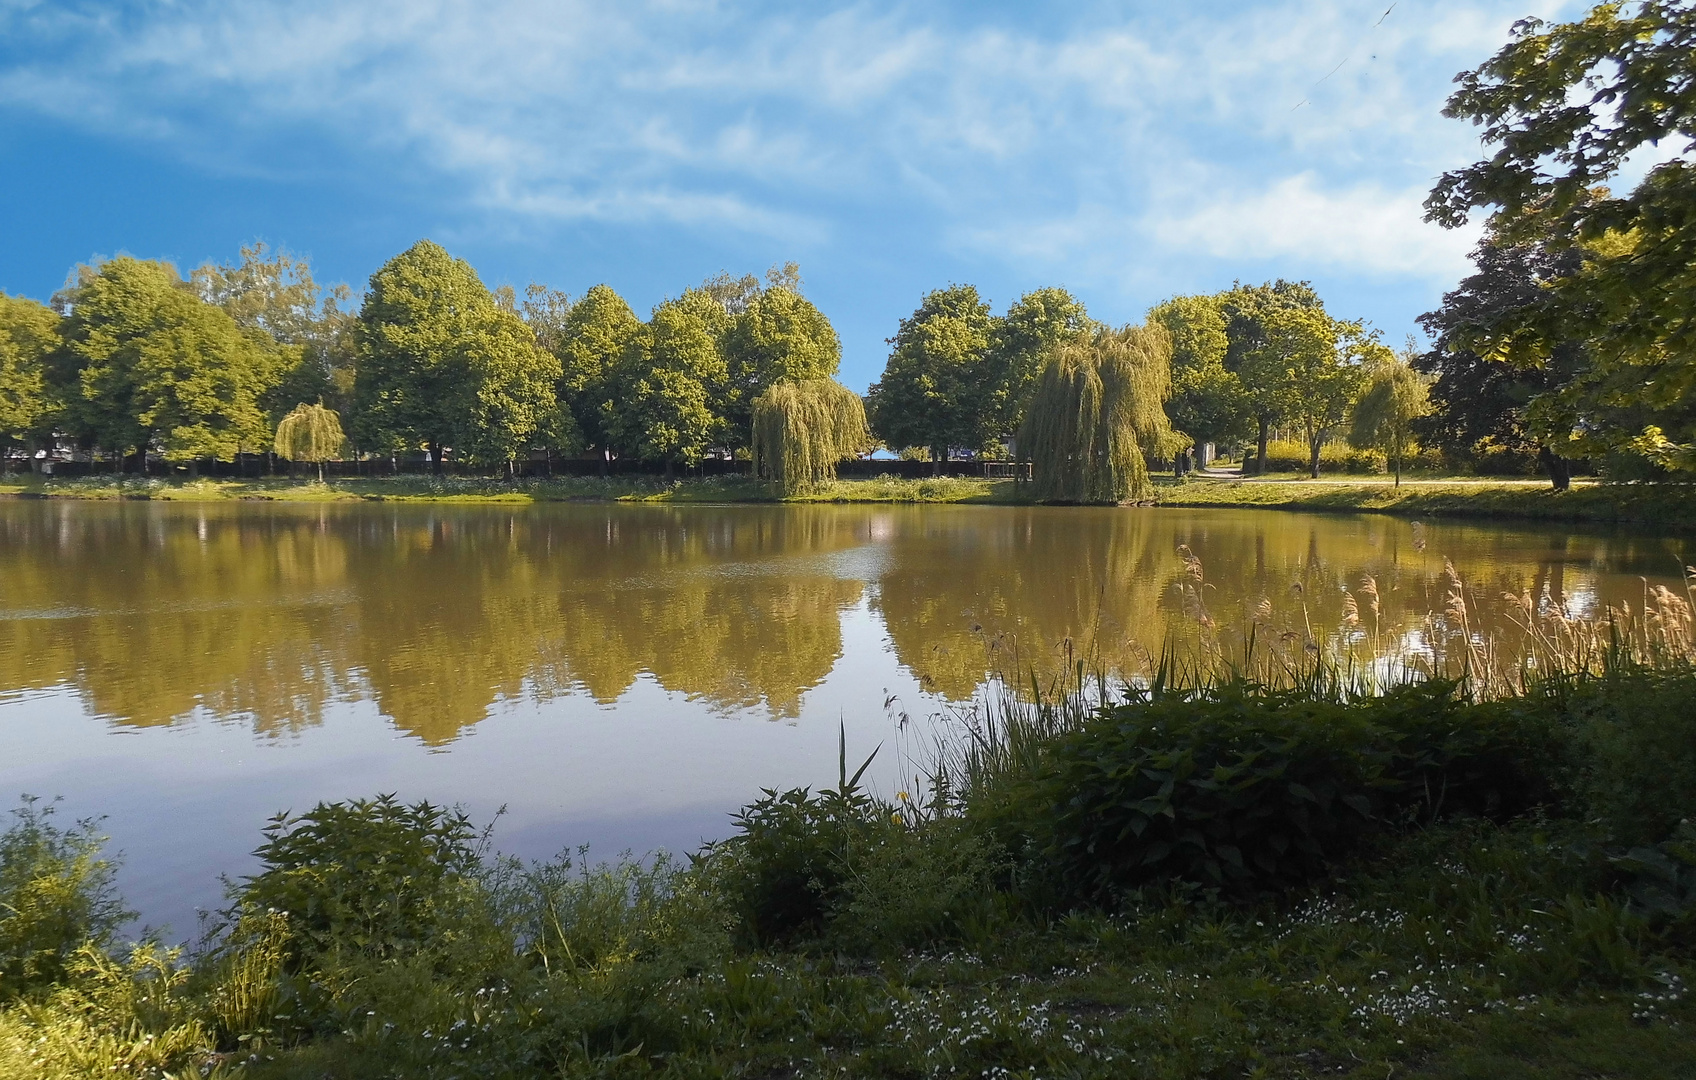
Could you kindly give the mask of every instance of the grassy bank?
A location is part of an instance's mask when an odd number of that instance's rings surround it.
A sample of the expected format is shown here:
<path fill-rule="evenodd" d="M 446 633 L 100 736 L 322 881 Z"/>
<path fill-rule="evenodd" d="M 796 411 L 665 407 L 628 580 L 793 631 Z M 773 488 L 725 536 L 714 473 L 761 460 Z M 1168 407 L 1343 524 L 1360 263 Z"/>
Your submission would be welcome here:
<path fill-rule="evenodd" d="M 1684 1077 L 1696 1073 L 1696 856 L 1696 737 L 1687 712 L 1696 674 L 1618 661 L 1604 675 L 1543 680 L 1511 700 L 1472 701 L 1454 684 L 1431 683 L 1360 699 L 1320 672 L 1283 691 L 1230 680 L 1201 689 L 1127 692 L 1101 707 L 1071 696 L 1042 706 L 1001 698 L 966 738 L 938 750 L 929 790 L 876 798 L 859 787 L 847 749 L 833 790 L 772 792 L 741 812 L 734 837 L 691 860 L 589 865 L 580 856 L 527 865 L 493 855 L 475 825 L 452 811 L 385 800 L 326 805 L 263 829 L 258 874 L 235 884 L 221 927 L 193 950 L 115 946 L 121 915 L 93 826 L 63 827 L 39 805 L 21 808 L 0 852 L 0 1074 L 57 1077 L 144 1075 L 291 1077 L 930 1076 L 1212 1077 Z"/>
<path fill-rule="evenodd" d="M 1235 480 L 1203 478 L 1161 482 L 1157 496 L 1160 505 L 1179 507 L 1244 507 L 1312 511 L 1385 513 L 1411 517 L 1483 517 L 1578 523 L 1638 523 L 1681 528 L 1696 527 L 1696 486 L 1676 485 L 1581 483 L 1562 493 L 1541 482 L 1442 479 L 1407 481 L 1398 489 L 1385 477 L 1357 480 Z"/>
<path fill-rule="evenodd" d="M 125 479 L 109 476 L 56 480 L 19 476 L 0 478 L 0 495 L 80 499 L 143 499 L 165 501 L 279 501 L 288 502 L 399 501 L 517 503 L 580 501 L 610 501 L 700 503 L 751 502 L 1014 502 L 1012 482 L 955 478 L 838 480 L 819 491 L 783 500 L 771 486 L 742 477 L 668 480 L 646 476 L 501 480 L 497 479 L 408 475 L 394 478 L 336 479 L 326 483 L 290 481 L 286 479 Z"/>

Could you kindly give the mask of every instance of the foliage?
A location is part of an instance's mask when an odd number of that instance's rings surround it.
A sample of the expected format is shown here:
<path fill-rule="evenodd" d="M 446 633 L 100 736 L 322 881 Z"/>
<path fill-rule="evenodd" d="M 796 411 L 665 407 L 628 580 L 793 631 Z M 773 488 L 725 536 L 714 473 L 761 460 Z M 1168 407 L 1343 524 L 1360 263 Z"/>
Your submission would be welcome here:
<path fill-rule="evenodd" d="M 373 275 L 359 317 L 356 392 L 359 422 L 366 443 L 387 448 L 428 444 L 438 473 L 449 446 L 478 461 L 506 461 L 533 441 L 544 437 L 556 423 L 555 383 L 560 379 L 559 359 L 535 346 L 535 335 L 515 313 L 501 308 L 470 267 L 430 241 L 422 241 L 390 260 Z"/>
<path fill-rule="evenodd" d="M 74 434 L 102 447 L 145 450 L 157 439 L 167 460 L 191 461 L 209 456 L 230 460 L 241 449 L 253 450 L 268 442 L 269 428 L 259 402 L 278 377 L 279 353 L 262 341 L 244 333 L 227 313 L 196 298 L 170 265 L 120 257 L 82 271 L 77 283 L 58 299 L 70 308 L 62 330 L 65 348 L 55 355 L 51 370 L 57 393 L 66 404 L 63 423 Z"/>
<path fill-rule="evenodd" d="M 1387 459 L 1381 450 L 1353 448 L 1343 442 L 1331 441 L 1321 448 L 1320 463 L 1326 471 L 1357 475 L 1384 473 L 1389 465 Z M 1311 449 L 1304 442 L 1291 439 L 1271 439 L 1267 443 L 1266 474 L 1300 472 L 1311 473 Z"/>
<path fill-rule="evenodd" d="M 1548 283 L 1573 272 L 1581 260 L 1577 250 L 1553 246 L 1547 237 L 1515 244 L 1488 235 L 1472 253 L 1476 271 L 1444 296 L 1439 308 L 1420 317 L 1421 326 L 1435 338 L 1432 348 L 1415 361 L 1415 367 L 1436 378 L 1430 391 L 1434 411 L 1415 425 L 1421 441 L 1461 460 L 1475 460 L 1504 452 L 1537 455 L 1558 491 L 1570 485 L 1571 463 L 1551 449 L 1551 438 L 1534 430 L 1528 406 L 1574 376 L 1586 362 L 1583 342 L 1567 340 L 1552 343 L 1538 364 L 1518 363 L 1490 347 L 1488 342 L 1546 303 Z M 1553 443 L 1566 450 L 1564 433 Z"/>
<path fill-rule="evenodd" d="M 49 308 L 33 301 L 0 292 L 0 444 L 21 442 L 38 433 L 53 412 L 45 376 L 45 360 L 57 345 L 58 316 Z"/>
<path fill-rule="evenodd" d="M 474 842 L 476 834 L 463 813 L 422 802 L 409 807 L 388 795 L 344 803 L 321 803 L 300 817 L 277 814 L 263 830 L 264 841 L 256 852 L 263 869 L 241 882 L 230 917 L 233 921 L 248 912 L 278 911 L 288 918 L 292 969 L 310 972 L 363 956 L 375 959 L 400 958 L 453 938 L 481 858 Z"/>
<path fill-rule="evenodd" d="M 987 414 L 983 426 L 995 436 L 1015 434 L 1023 423 L 1042 368 L 1054 351 L 1080 334 L 1098 328 L 1082 303 L 1063 288 L 1047 287 L 1030 291 L 1008 306 L 1006 313 L 992 321 L 986 358 L 988 397 L 983 406 Z"/>
<path fill-rule="evenodd" d="M 722 423 L 713 406 L 725 393 L 729 370 L 720 344 L 731 319 L 724 307 L 706 291 L 691 288 L 676 300 L 669 300 L 655 308 L 649 322 L 627 344 L 612 377 L 617 392 L 605 406 L 603 424 L 615 448 L 644 460 L 665 462 L 668 470 L 676 463 L 694 465 L 722 433 Z"/>
<path fill-rule="evenodd" d="M 617 362 L 640 331 L 641 324 L 624 300 L 609 285 L 597 284 L 570 308 L 557 335 L 550 338 L 546 344 L 561 361 L 561 378 L 555 395 L 569 409 L 586 444 L 603 449 L 610 445 L 610 436 L 604 428 L 616 392 L 611 376 Z"/>
<path fill-rule="evenodd" d="M 1246 436 L 1249 417 L 1247 392 L 1238 373 L 1224 366 L 1230 342 L 1220 296 L 1178 296 L 1155 306 L 1149 313 L 1149 323 L 1163 326 L 1173 337 L 1173 392 L 1168 408 L 1174 427 L 1197 442 L 1225 443 Z"/>
<path fill-rule="evenodd" d="M 1398 487 L 1400 483 L 1403 460 L 1413 441 L 1413 423 L 1429 412 L 1428 384 L 1405 358 L 1394 358 L 1376 364 L 1367 369 L 1363 388 L 1351 409 L 1349 443 L 1358 448 L 1374 448 L 1384 451 L 1393 464 Z"/>
<path fill-rule="evenodd" d="M 262 242 L 242 246 L 237 264 L 204 264 L 191 274 L 190 285 L 205 302 L 222 308 L 245 330 L 262 341 L 280 346 L 278 379 L 259 401 L 273 423 L 295 402 L 327 399 L 345 409 L 351 404 L 354 374 L 352 292 L 345 284 L 323 289 L 313 278 L 308 261 L 283 250 L 272 251 Z"/>
<path fill-rule="evenodd" d="M 1030 880 L 1043 905 L 1062 908 L 1107 902 L 1145 884 L 1176 882 L 1250 896 L 1315 880 L 1375 831 L 1412 817 L 1424 821 L 1455 810 L 1511 815 L 1535 805 L 1547 784 L 1524 764 L 1547 741 L 1519 716 L 1489 707 L 1463 708 L 1450 685 L 1435 682 L 1400 688 L 1371 701 L 1350 703 L 1307 689 L 1279 692 L 1240 682 L 1188 694 L 1156 688 L 1110 707 L 1055 738 L 1025 776 L 1016 774 L 974 797 L 992 826 L 1012 845 L 1025 838 Z"/>
<path fill-rule="evenodd" d="M 1600 4 L 1576 21 L 1550 26 L 1535 18 L 1520 21 L 1510 42 L 1476 70 L 1462 73 L 1444 114 L 1481 124 L 1489 158 L 1443 176 L 1426 201 L 1427 217 L 1451 228 L 1464 223 L 1473 209 L 1489 207 L 1491 234 L 1504 244 L 1543 243 L 1575 257 L 1532 306 L 1475 338 L 1472 351 L 1511 360 L 1522 367 L 1542 367 L 1565 343 L 1583 342 L 1587 362 L 1534 404 L 1532 421 L 1559 455 L 1635 454 L 1666 470 L 1696 469 L 1696 416 L 1691 390 L 1696 384 L 1696 326 L 1687 300 L 1696 284 L 1696 175 L 1686 157 L 1696 135 L 1696 99 L 1691 98 L 1696 10 L 1680 0 L 1646 0 L 1640 4 Z M 1617 176 L 1633 154 L 1668 140 L 1676 154 L 1652 166 L 1630 192 L 1618 197 L 1601 186 Z"/>
<path fill-rule="evenodd" d="M 768 274 L 768 286 L 748 297 L 726 332 L 724 345 L 728 383 L 727 399 L 721 404 L 727 437 L 734 448 L 752 445 L 755 401 L 783 380 L 798 383 L 832 379 L 838 370 L 841 356 L 840 340 L 826 316 L 774 271 Z"/>
<path fill-rule="evenodd" d="M 133 916 L 122 907 L 113 887 L 114 865 L 99 854 L 105 838 L 97 834 L 94 821 L 81 821 L 66 829 L 54 824 L 55 805 L 26 797 L 20 807 L 11 810 L 12 822 L 0 836 L 0 999 L 34 992 L 63 980 L 85 942 L 102 949 L 110 944 L 119 926 Z"/>
<path fill-rule="evenodd" d="M 755 474 L 775 483 L 785 496 L 813 490 L 835 478 L 836 464 L 865 450 L 871 442 L 861 398 L 832 379 L 820 378 L 797 382 L 779 381 L 754 400 L 752 448 Z"/>
<path fill-rule="evenodd" d="M 1258 471 L 1264 471 L 1265 449 L 1271 425 L 1286 418 L 1300 391 L 1293 381 L 1295 372 L 1335 363 L 1336 332 L 1316 292 L 1307 284 L 1280 280 L 1259 287 L 1238 284 L 1217 298 L 1226 322 L 1227 344 L 1223 367 L 1238 377 L 1244 391 L 1241 409 L 1258 427 Z"/>
<path fill-rule="evenodd" d="M 1019 437 L 1022 454 L 1030 456 L 1039 499 L 1076 502 L 1115 502 L 1146 497 L 1151 490 L 1144 454 L 1164 457 L 1174 441 L 1162 406 L 1170 391 L 1171 336 L 1160 327 L 1137 327 L 1080 338 L 1058 350 L 1045 365 Z"/>
<path fill-rule="evenodd" d="M 320 404 L 300 403 L 277 424 L 274 448 L 277 455 L 291 461 L 303 461 L 321 464 L 340 455 L 346 443 L 338 414 Z"/>
<path fill-rule="evenodd" d="M 930 448 L 933 461 L 945 460 L 950 448 L 980 449 L 995 434 L 987 423 L 986 392 L 990 384 L 986 368 L 992 322 L 987 304 L 981 301 L 975 288 L 968 285 L 928 292 L 917 311 L 900 322 L 882 378 L 871 386 L 867 402 L 873 433 L 889 447 L 921 446 Z"/>

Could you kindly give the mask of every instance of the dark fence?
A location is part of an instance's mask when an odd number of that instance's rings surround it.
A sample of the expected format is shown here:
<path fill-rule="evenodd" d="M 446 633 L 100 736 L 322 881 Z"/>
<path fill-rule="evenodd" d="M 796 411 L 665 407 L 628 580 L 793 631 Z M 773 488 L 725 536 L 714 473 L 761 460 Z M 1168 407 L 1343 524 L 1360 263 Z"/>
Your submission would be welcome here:
<path fill-rule="evenodd" d="M 936 476 L 975 478 L 1011 478 L 1015 475 L 1028 480 L 1030 465 L 1004 462 L 960 461 L 941 462 L 886 459 L 844 461 L 838 467 L 839 478 L 866 479 L 881 477 L 920 479 Z M 546 458 L 539 456 L 513 462 L 514 475 L 526 478 L 608 476 L 661 476 L 666 472 L 662 463 L 623 459 L 607 461 L 597 458 Z M 225 478 L 317 475 L 317 465 L 300 464 L 291 472 L 289 463 L 262 455 L 241 455 L 234 461 L 199 461 L 193 471 L 199 476 Z M 328 478 L 376 477 L 431 474 L 433 465 L 421 453 L 356 461 L 325 462 L 322 473 Z M 748 475 L 752 467 L 749 461 L 709 459 L 690 467 L 677 466 L 672 474 L 680 479 Z M 58 461 L 51 462 L 51 475 L 70 478 L 114 474 L 119 468 L 111 461 Z M 505 466 L 469 465 L 448 460 L 442 472 L 455 477 L 498 477 L 506 475 Z M 187 477 L 190 467 L 154 459 L 147 462 L 146 475 Z M 22 460 L 7 462 L 12 471 L 28 471 L 29 463 Z M 124 462 L 125 471 L 134 476 L 134 458 Z"/>

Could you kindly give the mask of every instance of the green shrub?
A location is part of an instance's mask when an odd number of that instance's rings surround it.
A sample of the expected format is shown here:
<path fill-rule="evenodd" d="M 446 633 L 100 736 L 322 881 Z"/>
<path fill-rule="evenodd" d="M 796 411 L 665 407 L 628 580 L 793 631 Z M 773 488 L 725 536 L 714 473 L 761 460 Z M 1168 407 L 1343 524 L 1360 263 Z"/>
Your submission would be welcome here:
<path fill-rule="evenodd" d="M 80 821 L 65 830 L 53 824 L 54 806 L 26 796 L 21 806 L 12 811 L 13 822 L 0 836 L 0 999 L 38 990 L 62 980 L 71 957 L 86 943 L 103 950 L 109 946 L 118 927 L 134 915 L 124 909 L 113 887 L 114 864 L 100 855 L 104 838 L 97 834 L 95 821 Z"/>
<path fill-rule="evenodd" d="M 424 802 L 408 807 L 388 794 L 375 799 L 321 804 L 300 817 L 275 816 L 263 831 L 264 841 L 256 853 L 264 868 L 240 886 L 232 918 L 251 912 L 277 911 L 288 917 L 291 967 L 298 970 L 364 957 L 381 961 L 452 941 L 464 928 L 463 921 L 477 891 L 476 875 L 482 864 L 474 830 L 463 813 Z"/>
<path fill-rule="evenodd" d="M 1354 449 L 1343 442 L 1325 444 L 1321 450 L 1320 463 L 1321 473 L 1376 474 L 1387 472 L 1387 459 L 1382 451 Z M 1268 473 L 1287 472 L 1307 473 L 1310 469 L 1310 450 L 1304 442 L 1293 440 L 1274 440 L 1268 443 L 1267 469 Z M 1251 446 L 1245 452 L 1252 468 L 1257 460 L 1257 448 Z"/>
<path fill-rule="evenodd" d="M 1148 884 L 1180 882 L 1244 897 L 1287 888 L 1319 877 L 1364 837 L 1389 825 L 1462 811 L 1505 817 L 1544 799 L 1548 786 L 1540 772 L 1524 766 L 1547 745 L 1532 717 L 1491 706 L 1468 706 L 1456 698 L 1453 684 L 1433 682 L 1399 688 L 1379 698 L 1345 704 L 1307 690 L 1276 692 L 1239 682 L 1196 693 L 1149 693 L 1103 709 L 1074 730 L 1057 735 L 1032 767 L 973 795 L 969 811 L 997 832 L 1026 865 L 1027 890 L 1045 907 L 1112 903 L 1120 893 Z"/>
<path fill-rule="evenodd" d="M 1696 703 L 1691 696 L 1696 683 L 1690 672 L 1617 667 L 1600 678 L 1550 683 L 1541 699 L 1529 698 L 1522 708 L 1552 710 L 1561 723 L 1573 801 L 1572 812 L 1603 823 L 1620 845 L 1652 845 L 1667 839 L 1682 820 L 1696 818 Z"/>

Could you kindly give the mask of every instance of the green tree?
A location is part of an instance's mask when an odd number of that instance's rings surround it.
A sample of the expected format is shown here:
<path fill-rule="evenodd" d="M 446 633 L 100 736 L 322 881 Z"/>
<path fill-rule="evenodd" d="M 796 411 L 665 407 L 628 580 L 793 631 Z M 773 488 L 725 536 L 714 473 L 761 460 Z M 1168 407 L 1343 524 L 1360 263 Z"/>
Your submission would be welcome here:
<path fill-rule="evenodd" d="M 1019 437 L 1020 445 L 1031 458 L 1038 497 L 1053 502 L 1115 502 L 1147 497 L 1151 490 L 1145 455 L 1163 456 L 1176 447 L 1163 406 L 1170 392 L 1171 335 L 1160 326 L 1144 326 L 1080 337 L 1056 350 L 1042 369 Z"/>
<path fill-rule="evenodd" d="M 54 412 L 46 381 L 46 360 L 58 344 L 59 316 L 46 306 L 34 301 L 0 292 L 0 447 L 24 443 L 30 438 L 43 434 Z"/>
<path fill-rule="evenodd" d="M 561 362 L 561 377 L 555 391 L 559 401 L 572 415 L 582 444 L 606 452 L 613 443 L 607 424 L 613 414 L 617 383 L 613 376 L 627 348 L 642 332 L 642 323 L 612 287 L 599 283 L 588 290 L 581 299 L 569 305 L 558 325 L 558 332 L 537 335 Z"/>
<path fill-rule="evenodd" d="M 834 380 L 822 378 L 800 381 L 780 380 L 755 399 L 752 417 L 752 447 L 755 474 L 776 484 L 785 495 L 816 489 L 834 479 L 838 463 L 865 450 L 870 441 L 862 398 Z"/>
<path fill-rule="evenodd" d="M 1417 353 L 1411 342 L 1402 356 L 1381 357 L 1366 370 L 1362 389 L 1351 410 L 1349 440 L 1354 447 L 1382 449 L 1393 463 L 1396 487 L 1400 484 L 1403 456 L 1414 440 L 1413 423 L 1430 412 L 1429 381 L 1412 366 L 1411 360 Z"/>
<path fill-rule="evenodd" d="M 656 307 L 649 322 L 628 343 L 611 377 L 616 392 L 605 408 L 603 424 L 616 449 L 647 461 L 663 461 L 668 477 L 676 464 L 695 465 L 722 434 L 722 422 L 713 405 L 725 395 L 729 372 L 720 346 L 731 317 L 719 301 L 702 289 L 691 289 L 675 300 L 669 300 Z"/>
<path fill-rule="evenodd" d="M 1164 327 L 1173 339 L 1173 389 L 1168 411 L 1174 425 L 1197 445 L 1205 442 L 1225 443 L 1247 436 L 1249 407 L 1246 391 L 1238 374 L 1224 366 L 1230 341 L 1220 298 L 1213 296 L 1177 296 L 1158 305 L 1149 311 L 1148 322 Z"/>
<path fill-rule="evenodd" d="M 936 473 L 951 447 L 980 449 L 994 434 L 986 408 L 986 386 L 990 380 L 986 359 L 992 322 L 987 304 L 981 301 L 975 288 L 967 284 L 929 292 L 915 313 L 901 321 L 896 336 L 889 341 L 893 348 L 881 379 L 870 388 L 868 407 L 874 434 L 892 448 L 928 446 Z"/>
<path fill-rule="evenodd" d="M 1575 253 L 1574 265 L 1545 283 L 1543 295 L 1517 318 L 1465 336 L 1469 351 L 1527 368 L 1546 367 L 1565 343 L 1583 342 L 1587 362 L 1572 376 L 1527 403 L 1526 420 L 1557 456 L 1637 454 L 1665 469 L 1696 470 L 1696 249 L 1696 168 L 1686 159 L 1696 137 L 1696 6 L 1685 0 L 1601 4 L 1576 21 L 1551 26 L 1531 18 L 1517 23 L 1512 40 L 1477 70 L 1462 73 L 1444 114 L 1482 125 L 1488 158 L 1443 176 L 1426 201 L 1427 218 L 1450 228 L 1464 224 L 1474 209 L 1489 208 L 1490 233 L 1500 245 L 1541 244 Z M 1670 139 L 1681 154 L 1651 167 L 1631 191 L 1619 197 L 1602 186 L 1617 176 L 1633 153 Z"/>
<path fill-rule="evenodd" d="M 347 441 L 337 413 L 321 404 L 300 403 L 278 422 L 273 448 L 277 455 L 292 462 L 308 462 L 318 465 L 319 482 L 323 482 L 323 463 L 340 456 Z"/>
<path fill-rule="evenodd" d="M 139 456 L 156 443 L 166 460 L 192 462 L 206 458 L 232 459 L 241 450 L 256 450 L 269 442 L 269 425 L 258 403 L 277 377 L 274 356 L 259 339 L 245 333 L 224 310 L 199 300 L 169 264 L 120 257 L 78 272 L 77 283 L 58 296 L 69 312 L 63 326 L 64 348 L 53 358 L 53 377 L 66 404 L 66 426 L 92 444 L 117 450 L 134 449 Z"/>
<path fill-rule="evenodd" d="M 516 313 L 502 308 L 467 263 L 426 239 L 391 259 L 373 275 L 359 318 L 356 398 L 365 439 L 376 446 L 429 446 L 435 471 L 440 472 L 449 446 L 474 461 L 506 461 L 543 434 L 556 409 L 555 387 L 560 377 L 559 359 L 537 347 L 535 335 Z"/>
<path fill-rule="evenodd" d="M 351 403 L 354 378 L 354 314 L 349 308 L 353 293 L 345 283 L 324 288 L 314 280 L 307 260 L 257 242 L 241 247 L 239 261 L 232 264 L 205 263 L 191 274 L 190 282 L 202 299 L 227 311 L 240 327 L 256 334 L 262 347 L 274 341 L 277 378 L 260 402 L 273 422 L 300 401 L 329 400 L 345 410 Z"/>
<path fill-rule="evenodd" d="M 1270 337 L 1286 365 L 1282 376 L 1286 397 L 1284 417 L 1300 427 L 1310 454 L 1310 477 L 1319 478 L 1322 447 L 1348 418 L 1350 409 L 1360 391 L 1365 366 L 1389 360 L 1392 352 L 1379 342 L 1377 332 L 1367 330 L 1359 323 L 1337 323 L 1320 309 L 1286 308 L 1275 313 L 1269 322 Z"/>
<path fill-rule="evenodd" d="M 832 379 L 840 366 L 841 341 L 827 318 L 793 286 L 783 281 L 774 269 L 767 287 L 747 298 L 729 326 L 724 344 L 729 386 L 723 409 L 726 438 L 733 447 L 748 446 L 751 435 L 752 402 L 782 379 L 797 382 Z"/>
<path fill-rule="evenodd" d="M 1047 287 L 1030 291 L 1010 305 L 1006 313 L 991 322 L 983 389 L 988 398 L 981 403 L 990 437 L 1009 436 L 1019 430 L 1043 365 L 1057 348 L 1098 327 L 1089 317 L 1084 304 L 1063 288 Z"/>
<path fill-rule="evenodd" d="M 1237 376 L 1244 390 L 1243 403 L 1247 416 L 1257 427 L 1257 472 L 1265 473 L 1270 425 L 1287 418 L 1301 391 L 1296 382 L 1298 372 L 1335 362 L 1335 329 L 1314 290 L 1308 284 L 1280 280 L 1261 286 L 1237 285 L 1218 297 L 1226 321 L 1227 343 L 1224 368 Z"/>

